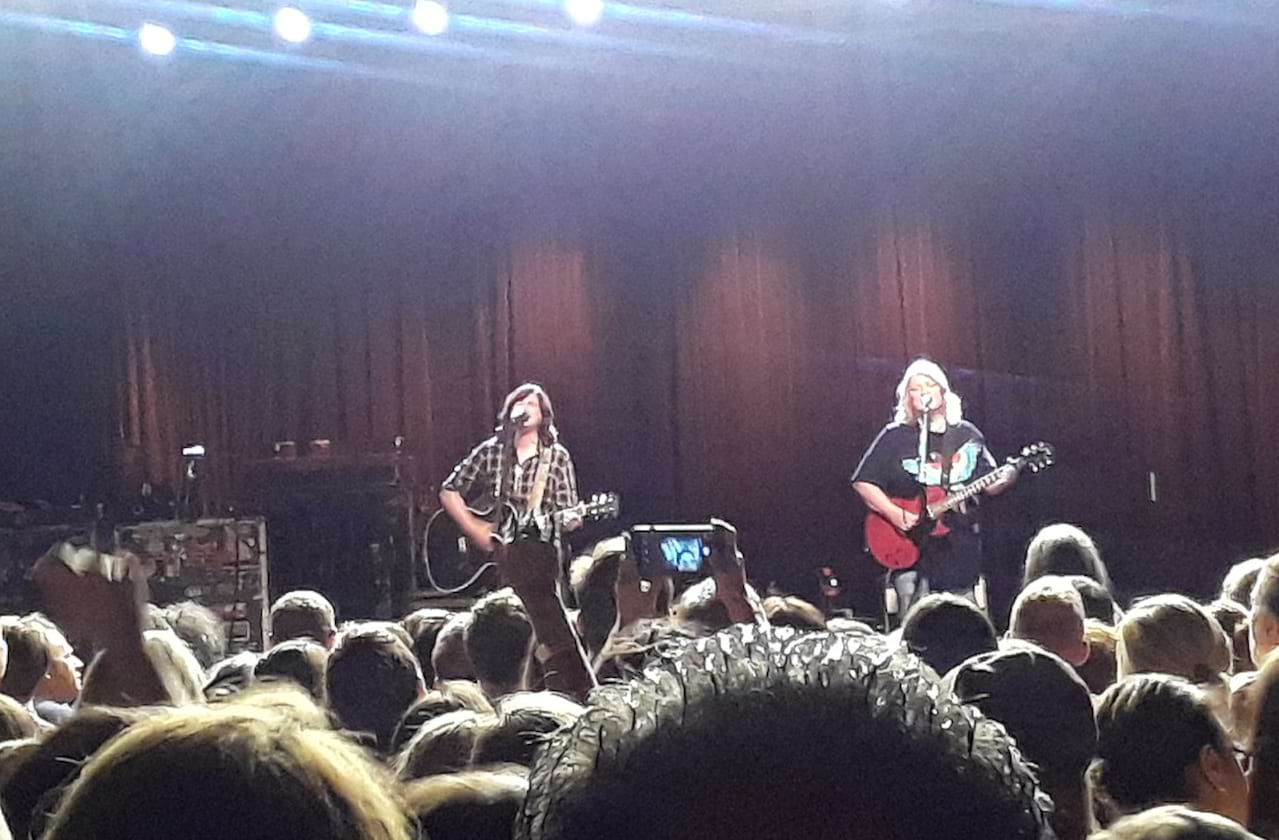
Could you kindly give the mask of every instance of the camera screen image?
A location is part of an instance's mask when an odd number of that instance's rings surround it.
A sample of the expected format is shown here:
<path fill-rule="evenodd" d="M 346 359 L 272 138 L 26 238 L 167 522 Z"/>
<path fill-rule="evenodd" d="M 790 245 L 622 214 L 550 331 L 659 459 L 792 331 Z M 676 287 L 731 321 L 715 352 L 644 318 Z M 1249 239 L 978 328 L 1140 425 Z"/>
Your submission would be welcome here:
<path fill-rule="evenodd" d="M 709 555 L 709 549 L 700 536 L 664 536 L 660 542 L 660 547 L 666 567 L 672 571 L 693 573 L 700 571 L 705 558 Z"/>

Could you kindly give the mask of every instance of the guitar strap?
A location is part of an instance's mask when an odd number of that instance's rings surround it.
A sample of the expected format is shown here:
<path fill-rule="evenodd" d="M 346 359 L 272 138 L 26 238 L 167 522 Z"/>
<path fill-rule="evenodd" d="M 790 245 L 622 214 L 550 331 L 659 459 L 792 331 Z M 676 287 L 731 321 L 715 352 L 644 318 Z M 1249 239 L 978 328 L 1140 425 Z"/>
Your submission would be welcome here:
<path fill-rule="evenodd" d="M 528 501 L 529 505 L 528 510 L 530 517 L 534 517 L 539 514 L 549 475 L 551 457 L 549 448 L 543 447 L 539 453 L 539 460 L 530 496 Z"/>

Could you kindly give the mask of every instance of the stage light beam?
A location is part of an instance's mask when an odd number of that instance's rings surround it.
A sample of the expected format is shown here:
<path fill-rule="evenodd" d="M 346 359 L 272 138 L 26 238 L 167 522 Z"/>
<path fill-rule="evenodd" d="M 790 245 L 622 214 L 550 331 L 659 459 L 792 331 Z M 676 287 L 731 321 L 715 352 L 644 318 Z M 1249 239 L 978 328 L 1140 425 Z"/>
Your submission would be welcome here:
<path fill-rule="evenodd" d="M 565 0 L 564 5 L 566 14 L 577 24 L 583 26 L 592 26 L 599 22 L 602 18 L 604 10 L 604 0 Z"/>
<path fill-rule="evenodd" d="M 448 11 L 444 4 L 433 0 L 417 0 L 411 15 L 414 26 L 422 33 L 433 36 L 441 35 L 448 29 L 449 17 Z"/>
<path fill-rule="evenodd" d="M 302 10 L 292 6 L 287 6 L 279 9 L 274 15 L 274 27 L 277 34 L 280 38 L 289 43 L 298 44 L 305 42 L 310 38 L 312 31 L 311 21 Z"/>
<path fill-rule="evenodd" d="M 145 52 L 157 56 L 168 56 L 174 51 L 177 41 L 172 31 L 162 25 L 151 23 L 145 23 L 138 29 L 138 43 Z"/>

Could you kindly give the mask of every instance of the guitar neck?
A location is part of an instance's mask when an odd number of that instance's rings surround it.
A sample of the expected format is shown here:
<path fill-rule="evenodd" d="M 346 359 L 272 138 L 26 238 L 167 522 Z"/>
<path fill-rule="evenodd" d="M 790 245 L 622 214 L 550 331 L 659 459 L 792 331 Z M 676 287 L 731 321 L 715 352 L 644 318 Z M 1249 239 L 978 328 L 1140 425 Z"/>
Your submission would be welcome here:
<path fill-rule="evenodd" d="M 1013 464 L 1005 464 L 962 488 L 949 494 L 944 498 L 932 504 L 928 505 L 927 510 L 930 517 L 935 519 L 967 500 L 974 497 L 996 483 L 1006 478 L 1017 471 L 1018 467 Z"/>

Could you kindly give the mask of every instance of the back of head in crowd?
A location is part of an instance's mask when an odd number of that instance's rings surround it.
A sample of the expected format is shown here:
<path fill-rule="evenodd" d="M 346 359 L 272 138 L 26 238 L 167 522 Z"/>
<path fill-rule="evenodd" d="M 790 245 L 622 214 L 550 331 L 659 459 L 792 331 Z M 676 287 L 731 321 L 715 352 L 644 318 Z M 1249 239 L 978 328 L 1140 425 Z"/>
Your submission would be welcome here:
<path fill-rule="evenodd" d="M 449 680 L 437 684 L 435 688 L 428 689 L 404 714 L 396 728 L 390 750 L 398 753 L 427 722 L 450 712 L 464 710 L 480 713 L 493 713 L 493 705 L 477 684 L 468 680 Z"/>
<path fill-rule="evenodd" d="M 155 713 L 149 710 L 90 706 L 79 709 L 71 719 L 53 731 L 39 743 L 37 748 L 5 779 L 0 791 L 0 800 L 16 837 L 42 837 L 52 806 L 57 803 L 64 788 L 77 778 L 86 760 L 108 741 L 133 724 Z"/>
<path fill-rule="evenodd" d="M 626 546 L 625 537 L 614 537 L 596 542 L 589 554 L 575 558 L 570 571 L 570 584 L 579 609 L 576 621 L 576 628 L 589 657 L 594 658 L 604 646 L 617 619 L 615 587 L 619 568 Z"/>
<path fill-rule="evenodd" d="M 30 701 L 38 685 L 48 669 L 50 660 L 46 638 L 41 629 L 26 621 L 17 621 L 3 625 L 3 635 L 8 651 L 7 666 L 0 684 L 0 692 L 24 703 Z"/>
<path fill-rule="evenodd" d="M 762 607 L 769 624 L 776 626 L 787 626 L 803 630 L 826 630 L 826 620 L 820 609 L 814 605 L 796 596 L 780 596 L 774 595 L 763 599 Z"/>
<path fill-rule="evenodd" d="M 393 764 L 399 779 L 406 780 L 460 771 L 471 766 L 474 747 L 481 734 L 498 727 L 498 719 L 495 713 L 476 712 L 469 710 L 461 710 L 447 713 L 424 723 L 410 741 L 401 749 Z"/>
<path fill-rule="evenodd" d="M 278 644 L 291 639 L 304 637 L 310 638 L 326 647 L 332 647 L 335 641 L 337 625 L 334 607 L 326 597 L 312 590 L 294 590 L 283 595 L 272 605 L 269 617 L 271 645 Z"/>
<path fill-rule="evenodd" d="M 1069 580 L 1064 577 L 1049 575 L 1031 580 L 1017 596 L 1012 607 L 1009 629 L 1009 636 L 1033 642 L 1056 654 L 1072 665 L 1082 665 L 1089 657 L 1089 647 L 1084 633 L 1085 615 L 1081 597 Z"/>
<path fill-rule="evenodd" d="M 1099 695 L 1117 681 L 1117 632 L 1112 626 L 1090 618 L 1085 621 L 1085 635 L 1089 648 L 1088 660 L 1080 666 L 1075 666 L 1075 670 L 1088 687 L 1092 694 Z"/>
<path fill-rule="evenodd" d="M 1262 840 L 1235 822 L 1215 814 L 1179 805 L 1165 805 L 1120 819 L 1106 830 L 1093 835 L 1092 840 Z"/>
<path fill-rule="evenodd" d="M 452 613 L 445 609 L 426 607 L 417 610 L 404 617 L 401 623 L 413 641 L 412 649 L 422 669 L 425 683 L 429 686 L 435 682 L 435 674 L 432 664 L 432 657 L 437 637 Z"/>
<path fill-rule="evenodd" d="M 1258 573 L 1251 597 L 1251 621 L 1250 625 L 1253 662 L 1260 666 L 1269 654 L 1279 646 L 1279 555 L 1265 561 Z"/>
<path fill-rule="evenodd" d="M 437 683 L 448 680 L 476 680 L 476 674 L 468 653 L 465 641 L 465 633 L 473 618 L 470 610 L 452 615 L 438 633 L 432 653 L 432 667 Z"/>
<path fill-rule="evenodd" d="M 363 628 L 356 626 L 339 637 L 328 660 L 325 678 L 325 691 L 332 710 L 346 729 L 373 734 L 380 750 L 389 751 L 394 731 L 402 716 L 425 691 L 420 670 L 410 650 L 397 636 L 381 628 Z"/>
<path fill-rule="evenodd" d="M 1085 616 L 1112 625 L 1116 624 L 1122 617 L 1123 612 L 1108 589 L 1103 585 L 1090 577 L 1082 575 L 1070 575 L 1065 577 L 1080 595 L 1083 604 Z"/>
<path fill-rule="evenodd" d="M 528 790 L 527 769 L 511 766 L 470 770 L 416 780 L 405 786 L 405 799 L 409 810 L 423 830 L 422 840 L 510 840 L 514 821 Z"/>
<path fill-rule="evenodd" d="M 505 696 L 498 704 L 497 727 L 479 732 L 472 754 L 472 764 L 479 766 L 502 764 L 531 765 L 536 750 L 550 734 L 569 726 L 583 713 L 583 707 L 567 697 L 543 691 L 539 692 L 522 692 Z"/>
<path fill-rule="evenodd" d="M 24 704 L 9 696 L 0 694 L 0 743 L 34 737 L 37 733 L 37 726 L 35 720 Z"/>
<path fill-rule="evenodd" d="M 364 753 L 336 732 L 303 726 L 275 712 L 230 703 L 217 707 L 186 707 L 136 724 L 89 759 L 52 821 L 47 837 L 51 840 L 182 838 L 189 840 L 276 840 L 293 836 L 313 840 L 407 840 L 409 833 L 402 805 L 391 797 L 392 781 Z"/>
<path fill-rule="evenodd" d="M 1252 607 L 1252 594 L 1258 577 L 1267 562 L 1267 557 L 1255 557 L 1243 560 L 1232 566 L 1223 579 L 1221 590 L 1221 597 L 1239 603 L 1248 610 Z"/>
<path fill-rule="evenodd" d="M 1206 609 L 1221 626 L 1231 643 L 1232 653 L 1231 673 L 1240 673 L 1254 669 L 1251 651 L 1250 618 L 1249 611 L 1242 605 L 1232 600 L 1219 598 L 1207 605 Z"/>
<path fill-rule="evenodd" d="M 917 659 L 878 640 L 860 640 L 824 633 L 797 635 L 788 628 L 765 630 L 743 625 L 691 643 L 641 681 L 600 687 L 576 724 L 555 734 L 538 753 L 515 836 L 532 840 L 652 840 L 744 840 L 789 837 L 817 840 L 998 837 L 1004 839 L 1051 837 L 1043 809 L 1051 806 L 1005 730 L 943 694 Z"/>
<path fill-rule="evenodd" d="M 1251 687 L 1256 706 L 1250 721 L 1251 739 L 1251 754 L 1249 828 L 1266 838 L 1279 837 L 1279 657 L 1270 657 L 1262 667 L 1255 684 Z"/>
<path fill-rule="evenodd" d="M 525 674 L 533 643 L 533 626 L 522 602 L 510 589 L 503 589 L 488 594 L 477 600 L 471 608 L 472 620 L 464 632 L 464 642 L 477 679 L 487 695 L 492 699 L 523 689 L 525 685 Z"/>
<path fill-rule="evenodd" d="M 1029 644 L 971 657 L 948 675 L 945 682 L 959 699 L 980 709 L 987 717 L 1002 722 L 1025 756 L 1039 767 L 1041 783 L 1057 805 L 1051 820 L 1058 840 L 1082 840 L 1092 828 L 1091 800 L 1085 776 L 1095 753 L 1097 737 L 1091 694 L 1072 668 L 1056 655 Z"/>
<path fill-rule="evenodd" d="M 325 676 L 329 651 L 317 642 L 307 638 L 298 638 L 274 646 L 259 659 L 254 669 L 254 681 L 287 680 L 293 682 L 306 691 L 319 702 L 325 702 Z"/>
<path fill-rule="evenodd" d="M 1185 803 L 1246 823 L 1248 812 L 1248 785 L 1230 739 L 1203 692 L 1185 679 L 1169 675 L 1145 673 L 1122 679 L 1103 695 L 1097 710 L 1098 758 L 1093 775 L 1108 806 L 1121 815 L 1166 803 Z"/>
<path fill-rule="evenodd" d="M 690 586 L 679 595 L 674 606 L 672 617 L 676 624 L 697 633 L 710 633 L 727 628 L 732 625 L 726 605 L 718 597 L 715 578 L 708 577 Z M 758 594 L 748 582 L 746 589 L 748 600 L 753 604 L 759 604 Z"/>
<path fill-rule="evenodd" d="M 227 644 L 225 625 L 217 614 L 210 609 L 193 601 L 184 601 L 167 606 L 163 612 L 169 628 L 190 647 L 201 667 L 206 670 L 225 657 Z"/>
<path fill-rule="evenodd" d="M 941 676 L 971 656 L 996 650 L 998 643 L 996 632 L 989 618 L 971 602 L 958 596 L 944 593 L 933 593 L 917 601 L 903 620 L 901 637 L 908 650 L 921 658 Z"/>
<path fill-rule="evenodd" d="M 144 632 L 144 650 L 166 691 L 171 702 L 180 705 L 203 702 L 205 698 L 204 691 L 205 675 L 190 647 L 178 637 L 174 630 L 149 630 Z M 86 702 L 94 702 L 92 682 L 85 690 Z"/>
<path fill-rule="evenodd" d="M 1079 527 L 1065 523 L 1054 523 L 1041 528 L 1033 538 L 1027 548 L 1023 580 L 1023 586 L 1036 579 L 1048 575 L 1057 575 L 1061 576 L 1082 575 L 1095 580 L 1113 594 L 1114 590 L 1108 571 L 1092 538 Z"/>
<path fill-rule="evenodd" d="M 1127 612 L 1118 626 L 1117 663 L 1119 678 L 1138 673 L 1160 673 L 1176 675 L 1203 686 L 1212 686 L 1223 682 L 1231 667 L 1232 653 L 1230 642 L 1220 625 L 1205 608 L 1183 595 L 1163 594 L 1140 601 Z"/>

